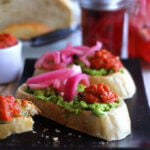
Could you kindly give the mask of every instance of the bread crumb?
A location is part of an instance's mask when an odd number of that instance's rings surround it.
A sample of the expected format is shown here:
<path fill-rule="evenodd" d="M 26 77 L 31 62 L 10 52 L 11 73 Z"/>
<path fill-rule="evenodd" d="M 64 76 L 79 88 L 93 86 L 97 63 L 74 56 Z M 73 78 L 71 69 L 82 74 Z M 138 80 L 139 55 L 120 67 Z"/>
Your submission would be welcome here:
<path fill-rule="evenodd" d="M 56 133 L 60 133 L 61 131 L 56 128 L 55 131 Z"/>
<path fill-rule="evenodd" d="M 49 130 L 50 129 L 44 129 L 43 132 L 45 132 Z"/>
<path fill-rule="evenodd" d="M 46 139 L 50 139 L 49 138 L 48 134 L 47 136 L 45 136 Z"/>
<path fill-rule="evenodd" d="M 102 142 L 99 142 L 100 145 L 104 145 L 108 143 L 106 142 L 100 141 Z"/>
<path fill-rule="evenodd" d="M 68 136 L 72 136 L 72 133 L 68 133 Z"/>
<path fill-rule="evenodd" d="M 33 134 L 37 133 L 37 132 L 33 130 L 32 133 L 35 133 Z"/>
<path fill-rule="evenodd" d="M 53 141 L 56 142 L 58 141 L 58 137 L 53 137 Z"/>
<path fill-rule="evenodd" d="M 44 134 L 41 134 L 42 139 L 44 136 Z"/>

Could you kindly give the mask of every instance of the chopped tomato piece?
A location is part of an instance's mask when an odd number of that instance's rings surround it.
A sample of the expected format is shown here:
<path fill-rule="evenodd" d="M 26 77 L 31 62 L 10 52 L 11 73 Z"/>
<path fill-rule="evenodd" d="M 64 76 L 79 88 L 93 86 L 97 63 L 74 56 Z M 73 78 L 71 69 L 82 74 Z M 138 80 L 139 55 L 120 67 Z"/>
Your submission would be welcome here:
<path fill-rule="evenodd" d="M 94 56 L 90 58 L 90 60 L 91 68 L 95 69 L 99 69 L 104 68 L 108 70 L 112 69 L 114 72 L 118 72 L 121 67 L 123 67 L 122 63 L 121 62 L 119 57 L 113 55 L 108 51 L 104 49 L 102 50 L 96 51 Z"/>
<path fill-rule="evenodd" d="M 1 95 L 0 96 L 0 119 L 2 119 L 4 121 L 9 121 L 14 117 L 18 115 L 19 115 L 20 109 L 19 105 L 13 96 L 9 95 L 5 96 L 5 97 Z"/>
<path fill-rule="evenodd" d="M 112 91 L 111 90 L 108 86 L 101 83 L 97 84 L 92 84 L 88 87 L 87 87 L 83 93 L 81 93 L 81 99 L 91 104 L 96 102 L 103 103 L 109 103 L 116 102 L 118 101 L 118 97 L 117 94 Z"/>

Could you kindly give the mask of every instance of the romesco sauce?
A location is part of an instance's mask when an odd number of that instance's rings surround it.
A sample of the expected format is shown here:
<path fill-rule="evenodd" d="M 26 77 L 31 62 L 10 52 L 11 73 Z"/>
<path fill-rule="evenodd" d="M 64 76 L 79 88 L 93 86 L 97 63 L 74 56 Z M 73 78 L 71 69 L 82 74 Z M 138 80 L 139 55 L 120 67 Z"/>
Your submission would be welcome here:
<path fill-rule="evenodd" d="M 0 120 L 5 121 L 11 121 L 13 117 L 14 117 L 18 116 L 20 112 L 20 108 L 19 105 L 16 100 L 13 96 L 9 95 L 4 96 L 0 95 Z"/>
<path fill-rule="evenodd" d="M 16 37 L 15 37 L 12 35 L 8 33 L 1 33 L 0 36 L 0 49 L 1 49 L 13 46 L 17 44 L 17 40 Z"/>
<path fill-rule="evenodd" d="M 111 90 L 108 86 L 101 83 L 97 84 L 92 84 L 88 87 L 85 90 L 81 95 L 81 99 L 90 104 L 92 104 L 96 102 L 99 103 L 106 103 L 106 104 L 108 103 L 117 102 L 119 98 L 118 98 L 117 94 L 112 91 Z"/>
<path fill-rule="evenodd" d="M 110 69 L 114 71 L 114 72 L 118 72 L 123 66 L 122 62 L 121 62 L 119 57 L 117 56 L 115 56 L 108 51 L 104 49 L 98 51 L 96 51 L 94 55 L 91 57 L 89 61 L 90 61 L 91 68 L 95 69 L 99 69 L 104 68 L 107 70 L 111 70 Z"/>

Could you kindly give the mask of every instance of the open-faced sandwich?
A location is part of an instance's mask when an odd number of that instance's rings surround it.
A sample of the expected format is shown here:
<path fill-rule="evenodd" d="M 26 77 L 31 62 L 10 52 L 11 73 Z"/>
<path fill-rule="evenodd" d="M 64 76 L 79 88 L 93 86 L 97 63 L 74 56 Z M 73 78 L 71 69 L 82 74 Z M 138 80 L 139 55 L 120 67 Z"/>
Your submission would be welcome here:
<path fill-rule="evenodd" d="M 72 68 L 58 69 L 58 70 L 45 73 L 30 78 L 22 85 L 18 89 L 16 93 L 16 97 L 31 100 L 41 111 L 41 115 L 46 117 L 61 124 L 71 128 L 88 134 L 93 136 L 107 140 L 107 141 L 120 140 L 124 138 L 131 133 L 131 124 L 127 107 L 124 101 L 106 85 L 101 83 L 97 84 L 89 84 L 88 75 L 81 73 L 81 68 L 78 66 L 73 66 Z"/>
<path fill-rule="evenodd" d="M 4 96 L 0 95 L 0 139 L 4 139 L 12 134 L 16 133 L 20 133 L 30 131 L 34 128 L 33 127 L 34 122 L 31 116 L 32 116 L 39 113 L 40 112 L 38 108 L 30 101 L 25 100 L 15 99 L 13 96 L 9 95 Z"/>
<path fill-rule="evenodd" d="M 37 61 L 35 65 L 35 70 L 34 75 L 40 74 L 44 72 L 50 71 L 62 68 L 68 67 L 72 64 L 76 64 L 81 66 L 82 70 L 82 72 L 87 74 L 90 78 L 90 83 L 97 83 L 101 82 L 107 85 L 122 98 L 125 99 L 130 98 L 134 95 L 136 91 L 136 87 L 131 75 L 128 71 L 123 65 L 118 56 L 113 55 L 108 51 L 104 49 L 102 49 L 102 44 L 98 42 L 95 46 L 91 47 L 83 46 L 72 46 L 69 44 L 63 49 L 59 51 L 52 52 L 48 52 L 42 55 Z"/>

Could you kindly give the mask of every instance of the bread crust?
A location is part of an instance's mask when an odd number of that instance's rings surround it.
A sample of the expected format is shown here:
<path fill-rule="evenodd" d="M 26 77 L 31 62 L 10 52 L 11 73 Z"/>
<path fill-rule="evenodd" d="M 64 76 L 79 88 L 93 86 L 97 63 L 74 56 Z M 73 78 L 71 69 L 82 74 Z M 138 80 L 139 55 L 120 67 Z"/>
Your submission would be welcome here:
<path fill-rule="evenodd" d="M 94 115 L 91 111 L 82 111 L 78 114 L 76 114 L 69 112 L 65 109 L 51 102 L 47 102 L 37 99 L 30 94 L 26 93 L 25 90 L 27 86 L 28 85 L 24 84 L 23 85 L 19 87 L 16 93 L 16 97 L 20 98 L 24 98 L 30 100 L 40 109 L 42 113 L 41 114 L 46 117 L 61 124 L 74 129 L 88 134 L 93 136 L 107 140 L 107 141 L 120 140 L 124 138 L 131 133 L 131 124 L 126 104 L 123 101 L 118 107 L 118 108 L 113 109 L 105 114 L 105 115 L 98 117 Z"/>
<path fill-rule="evenodd" d="M 34 115 L 39 113 L 41 111 L 31 102 L 30 101 L 26 103 L 23 105 L 21 105 L 21 100 L 17 100 L 19 105 L 20 105 L 21 112 L 25 114 L 26 114 L 26 115 L 13 118 L 12 120 L 8 122 L 0 123 L 0 139 L 4 139 L 12 134 L 17 133 L 17 134 L 25 132 L 31 131 L 33 130 L 33 126 L 34 122 L 31 116 L 35 116 Z"/>
<path fill-rule="evenodd" d="M 126 99 L 130 98 L 134 95 L 136 91 L 136 87 L 131 75 L 127 69 L 125 68 L 123 68 L 123 73 L 119 72 L 108 75 L 102 76 L 89 76 L 90 82 L 91 83 L 97 84 L 98 83 L 103 83 L 109 86 L 114 92 L 118 94 L 118 96 L 122 98 L 122 99 Z"/>

